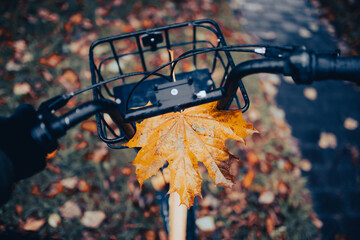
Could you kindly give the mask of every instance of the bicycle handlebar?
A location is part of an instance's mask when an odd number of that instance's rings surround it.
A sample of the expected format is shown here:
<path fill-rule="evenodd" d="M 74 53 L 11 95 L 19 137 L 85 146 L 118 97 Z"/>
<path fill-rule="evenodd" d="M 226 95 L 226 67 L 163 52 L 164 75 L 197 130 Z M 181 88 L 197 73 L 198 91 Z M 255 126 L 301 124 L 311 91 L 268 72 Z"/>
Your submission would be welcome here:
<path fill-rule="evenodd" d="M 205 98 L 197 99 L 190 94 L 185 100 L 192 100 L 176 107 L 185 108 L 205 103 L 206 102 L 218 100 L 218 109 L 228 109 L 235 94 L 238 88 L 238 83 L 243 77 L 257 73 L 273 73 L 282 74 L 286 76 L 292 76 L 296 84 L 309 84 L 315 81 L 327 79 L 334 79 L 349 80 L 360 84 L 360 57 L 340 57 L 335 54 L 317 54 L 310 51 L 302 50 L 295 50 L 285 55 L 279 56 L 270 56 L 270 58 L 258 59 L 246 61 L 239 64 L 232 69 L 223 87 L 213 92 L 209 92 Z M 163 105 L 140 109 L 129 113 L 121 113 L 117 103 L 107 100 L 98 100 L 85 103 L 61 117 L 54 117 L 52 114 L 54 110 L 53 106 L 58 106 L 57 109 L 65 105 L 68 99 L 68 95 L 49 100 L 49 103 L 41 106 L 39 112 L 45 113 L 47 120 L 43 119 L 32 132 L 32 136 L 41 143 L 49 142 L 48 146 L 53 150 L 57 139 L 64 135 L 68 129 L 95 114 L 101 112 L 108 113 L 117 126 L 124 133 L 125 137 L 114 139 L 113 143 L 121 141 L 125 141 L 132 138 L 136 131 L 131 121 L 142 119 L 173 111 L 175 108 L 168 102 L 169 106 Z M 104 130 L 98 124 L 99 133 Z M 42 116 L 38 115 L 41 121 Z M 177 102 L 175 97 L 173 102 Z"/>
<path fill-rule="evenodd" d="M 331 53 L 323 54 L 317 54 L 310 51 L 302 50 L 298 50 L 285 57 L 279 57 L 276 59 L 271 58 L 265 59 L 259 59 L 247 61 L 239 64 L 230 72 L 224 87 L 224 97 L 218 101 L 218 109 L 227 109 L 230 105 L 234 95 L 236 94 L 237 86 L 238 82 L 244 77 L 256 73 L 278 73 L 283 74 L 286 76 L 291 76 L 296 84 L 310 84 L 314 81 L 318 81 L 330 79 L 351 81 L 360 85 L 360 57 L 339 57 L 338 54 Z M 248 109 L 244 109 L 245 112 Z"/>
<path fill-rule="evenodd" d="M 314 81 L 318 81 L 330 79 L 337 80 L 344 80 L 351 81 L 356 83 L 360 83 L 360 57 L 341 57 L 334 54 L 319 54 L 313 53 L 309 51 L 304 51 L 300 52 L 297 52 L 293 54 L 288 58 L 287 63 L 287 67 L 283 72 L 285 75 L 292 76 L 296 84 L 309 84 Z"/>

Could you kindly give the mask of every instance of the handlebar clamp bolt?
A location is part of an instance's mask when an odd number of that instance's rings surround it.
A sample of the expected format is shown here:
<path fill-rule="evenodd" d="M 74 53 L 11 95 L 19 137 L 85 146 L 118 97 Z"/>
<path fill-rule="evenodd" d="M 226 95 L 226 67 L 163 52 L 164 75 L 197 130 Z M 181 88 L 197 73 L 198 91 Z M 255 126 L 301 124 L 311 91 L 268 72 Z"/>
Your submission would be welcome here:
<path fill-rule="evenodd" d="M 178 95 L 179 92 L 177 92 L 179 91 L 175 88 L 171 90 L 171 95 L 175 96 Z"/>

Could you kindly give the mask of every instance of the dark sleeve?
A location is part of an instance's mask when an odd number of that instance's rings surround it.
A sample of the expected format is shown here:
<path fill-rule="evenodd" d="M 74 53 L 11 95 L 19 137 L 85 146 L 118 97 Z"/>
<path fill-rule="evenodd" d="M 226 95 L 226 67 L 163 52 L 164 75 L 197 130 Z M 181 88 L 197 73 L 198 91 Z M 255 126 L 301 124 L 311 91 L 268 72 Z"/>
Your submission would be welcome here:
<path fill-rule="evenodd" d="M 11 162 L 3 151 L 2 152 L 0 148 L 0 206 L 1 206 L 6 203 L 9 199 L 11 194 L 13 182 L 14 180 L 14 174 L 13 167 Z"/>

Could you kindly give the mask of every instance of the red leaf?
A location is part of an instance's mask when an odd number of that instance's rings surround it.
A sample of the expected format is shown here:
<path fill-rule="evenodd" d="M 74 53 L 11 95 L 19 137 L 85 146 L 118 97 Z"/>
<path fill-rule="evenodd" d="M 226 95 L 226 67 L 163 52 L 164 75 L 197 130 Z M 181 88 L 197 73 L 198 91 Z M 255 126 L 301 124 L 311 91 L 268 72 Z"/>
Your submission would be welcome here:
<path fill-rule="evenodd" d="M 24 230 L 29 231 L 37 231 L 44 225 L 46 221 L 43 219 L 38 219 L 38 220 L 34 218 L 30 217 L 26 220 L 26 221 L 23 227 Z"/>

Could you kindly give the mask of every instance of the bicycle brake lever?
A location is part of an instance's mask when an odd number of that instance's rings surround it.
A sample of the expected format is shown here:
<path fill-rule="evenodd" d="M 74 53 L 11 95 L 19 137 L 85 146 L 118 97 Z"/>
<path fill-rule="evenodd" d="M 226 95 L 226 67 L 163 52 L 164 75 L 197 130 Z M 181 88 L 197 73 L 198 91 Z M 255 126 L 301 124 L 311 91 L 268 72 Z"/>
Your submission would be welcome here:
<path fill-rule="evenodd" d="M 59 95 L 43 102 L 40 105 L 38 109 L 38 112 L 43 114 L 50 113 L 52 114 L 57 110 L 65 106 L 71 98 L 72 98 L 73 94 L 62 94 L 64 95 Z"/>

